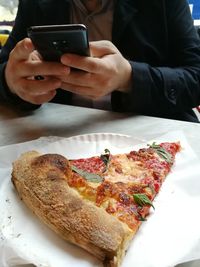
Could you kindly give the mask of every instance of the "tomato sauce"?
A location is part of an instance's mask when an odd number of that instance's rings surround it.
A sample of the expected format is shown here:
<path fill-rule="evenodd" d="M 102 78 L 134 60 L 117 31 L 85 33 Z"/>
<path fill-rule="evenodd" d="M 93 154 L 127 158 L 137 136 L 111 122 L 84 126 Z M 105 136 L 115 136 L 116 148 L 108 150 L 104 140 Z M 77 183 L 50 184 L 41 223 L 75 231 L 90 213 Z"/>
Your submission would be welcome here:
<path fill-rule="evenodd" d="M 73 172 L 72 176 L 69 180 L 69 185 L 77 188 L 86 188 L 81 191 L 89 200 L 89 195 L 94 196 L 93 202 L 94 201 L 98 207 L 105 205 L 105 210 L 110 214 L 112 214 L 125 223 L 132 229 L 136 229 L 147 214 L 148 214 L 150 207 L 149 205 L 142 207 L 135 203 L 133 194 L 138 193 L 145 193 L 151 201 L 158 192 L 166 175 L 170 170 L 172 164 L 163 159 L 155 155 L 155 150 L 150 147 L 128 153 L 127 156 L 130 160 L 136 161 L 147 169 L 149 170 L 149 175 L 140 181 L 142 183 L 131 183 L 116 182 L 116 183 L 105 180 L 96 187 L 91 187 L 85 179 L 79 175 Z M 99 174 L 103 173 L 106 167 L 104 162 L 102 161 L 101 157 L 96 156 L 85 159 L 70 160 L 70 163 L 79 169 L 87 172 Z M 168 143 L 166 142 L 159 145 L 172 155 L 172 160 L 174 161 L 175 154 L 180 150 L 180 143 Z M 122 174 L 123 170 L 119 168 L 115 168 L 116 173 Z"/>
<path fill-rule="evenodd" d="M 71 164 L 82 170 L 92 173 L 96 173 L 101 172 L 105 169 L 105 165 L 103 161 L 102 161 L 100 157 L 90 157 L 92 158 L 82 159 L 73 160 L 72 159 Z"/>

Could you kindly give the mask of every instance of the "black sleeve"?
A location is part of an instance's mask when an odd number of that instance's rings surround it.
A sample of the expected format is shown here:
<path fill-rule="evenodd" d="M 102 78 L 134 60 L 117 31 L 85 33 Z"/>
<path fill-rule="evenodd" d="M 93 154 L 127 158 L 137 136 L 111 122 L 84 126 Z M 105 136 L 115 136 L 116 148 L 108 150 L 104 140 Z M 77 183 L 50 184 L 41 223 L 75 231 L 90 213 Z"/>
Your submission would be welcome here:
<path fill-rule="evenodd" d="M 6 43 L 3 47 L 0 54 L 0 103 L 7 103 L 17 107 L 17 108 L 22 109 L 28 110 L 35 109 L 41 105 L 35 105 L 28 102 L 22 100 L 22 99 L 15 95 L 11 93 L 6 83 L 4 73 L 5 67 L 10 53 L 17 43 L 19 41 L 26 37 L 27 37 L 27 33 L 26 33 L 28 25 L 33 23 L 30 19 L 35 16 L 30 14 L 31 10 L 34 14 L 35 6 L 33 3 L 35 1 L 25 0 L 19 0 L 19 3 L 17 15 L 15 21 L 12 32 L 10 34 L 8 39 Z"/>
<path fill-rule="evenodd" d="M 188 4 L 186 0 L 167 0 L 165 1 L 159 1 L 164 3 L 163 7 L 165 16 L 167 32 L 168 47 L 169 49 L 168 62 L 160 66 L 156 66 L 147 62 L 140 62 L 130 61 L 131 66 L 132 64 L 133 76 L 132 81 L 133 87 L 126 99 L 126 106 L 139 113 L 154 114 L 160 114 L 175 113 L 190 110 L 200 104 L 200 41 L 193 24 Z"/>

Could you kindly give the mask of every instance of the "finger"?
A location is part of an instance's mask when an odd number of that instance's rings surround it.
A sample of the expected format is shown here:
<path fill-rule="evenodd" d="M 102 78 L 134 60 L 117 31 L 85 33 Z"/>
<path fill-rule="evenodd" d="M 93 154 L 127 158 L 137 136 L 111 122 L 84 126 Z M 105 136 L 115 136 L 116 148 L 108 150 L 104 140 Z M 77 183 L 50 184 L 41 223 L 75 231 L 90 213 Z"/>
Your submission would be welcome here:
<path fill-rule="evenodd" d="M 27 94 L 33 96 L 43 95 L 48 93 L 60 87 L 61 85 L 61 81 L 57 79 L 53 78 L 50 78 L 42 81 L 32 80 L 22 80 L 19 86 L 20 88 L 20 92 L 22 92 L 22 94 Z"/>
<path fill-rule="evenodd" d="M 77 71 L 82 71 L 92 73 L 99 73 L 104 65 L 102 61 L 101 63 L 101 59 L 97 58 L 81 56 L 73 54 L 64 54 L 61 58 L 61 63 L 72 68 L 77 69 Z"/>
<path fill-rule="evenodd" d="M 14 49 L 12 50 L 10 54 L 11 54 L 13 59 L 18 60 L 28 59 L 29 56 L 32 51 L 34 51 L 34 47 L 30 39 L 28 38 L 23 39 L 22 41 L 18 42 Z"/>
<path fill-rule="evenodd" d="M 70 71 L 70 67 L 64 65 L 60 63 L 54 62 L 49 62 L 41 61 L 37 60 L 39 61 L 34 61 L 30 62 L 28 61 L 23 64 L 21 64 L 21 68 L 19 70 L 19 74 L 24 77 L 33 76 L 56 76 L 61 75 L 65 76 L 69 75 Z"/>
<path fill-rule="evenodd" d="M 61 86 L 61 88 L 72 93 L 80 95 L 84 97 L 86 97 L 92 99 L 98 99 L 104 95 L 102 91 L 96 90 L 94 90 L 90 87 L 79 86 L 68 83 L 62 83 Z"/>
<path fill-rule="evenodd" d="M 36 96 L 33 97 L 28 100 L 30 102 L 33 104 L 40 105 L 44 103 L 48 102 L 54 98 L 56 94 L 56 90 L 54 90 L 42 95 Z"/>
<path fill-rule="evenodd" d="M 64 54 L 61 58 L 61 62 L 65 65 L 85 71 L 93 73 L 97 73 L 101 72 L 102 69 L 105 68 L 105 63 L 100 59 L 108 55 L 120 54 L 119 50 L 109 41 L 102 40 L 104 41 L 98 41 L 90 42 L 90 48 L 92 56 L 93 57 L 85 57 L 73 54 Z"/>
<path fill-rule="evenodd" d="M 33 60 L 42 60 L 42 58 L 38 51 L 36 50 L 35 50 L 31 53 L 31 57 L 29 57 Z"/>
<path fill-rule="evenodd" d="M 93 57 L 97 57 L 100 58 L 106 55 L 112 54 L 119 53 L 119 51 L 110 41 L 102 40 L 100 41 L 96 41 L 90 42 L 90 48 L 91 54 Z"/>
<path fill-rule="evenodd" d="M 95 74 L 93 74 L 89 72 L 76 70 L 77 71 L 71 71 L 69 75 L 67 76 L 57 76 L 57 78 L 61 80 L 61 81 L 65 83 L 74 84 L 76 86 L 80 86 L 93 87 L 93 86 L 96 82 L 94 75 Z"/>

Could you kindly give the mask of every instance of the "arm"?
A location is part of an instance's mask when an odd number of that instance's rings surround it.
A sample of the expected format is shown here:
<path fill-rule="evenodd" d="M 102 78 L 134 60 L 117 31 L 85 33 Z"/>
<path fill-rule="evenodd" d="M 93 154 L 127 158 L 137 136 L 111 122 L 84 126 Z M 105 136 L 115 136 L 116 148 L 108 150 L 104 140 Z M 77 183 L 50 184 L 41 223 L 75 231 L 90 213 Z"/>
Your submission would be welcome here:
<path fill-rule="evenodd" d="M 25 22 L 27 18 L 26 19 L 25 13 L 26 15 L 25 8 L 26 10 L 24 3 L 21 3 L 24 1 L 19 1 L 19 5 L 17 15 L 15 20 L 15 24 L 11 33 L 6 43 L 3 47 L 0 54 L 0 102 L 5 103 L 7 103 L 20 108 L 29 110 L 34 109 L 38 107 L 38 105 L 34 105 L 26 101 L 24 101 L 19 97 L 11 92 L 7 84 L 5 77 L 5 70 L 6 66 L 9 56 L 10 53 L 17 43 L 19 41 L 26 37 L 26 27 Z M 30 8 L 34 8 L 31 5 Z"/>
<path fill-rule="evenodd" d="M 68 66 L 84 70 L 89 73 L 71 72 L 69 76 L 63 78 L 62 88 L 69 91 L 83 95 L 92 99 L 97 99 L 107 93 L 114 92 L 113 96 L 117 95 L 120 100 L 120 104 L 115 105 L 115 110 L 122 111 L 131 111 L 144 114 L 178 118 L 176 114 L 190 111 L 200 102 L 200 41 L 195 31 L 189 10 L 188 3 L 181 0 L 159 1 L 159 3 L 155 0 L 152 8 L 152 2 L 141 1 L 143 12 L 139 12 L 138 16 L 147 17 L 141 21 L 140 19 L 129 21 L 126 31 L 126 35 L 116 42 L 121 53 L 108 41 L 94 42 L 90 44 L 93 57 L 89 58 L 81 58 L 74 55 L 64 55 L 62 58 L 62 63 Z M 153 19 L 153 26 L 147 23 Z M 130 60 L 128 65 L 125 57 Z"/>
<path fill-rule="evenodd" d="M 154 64 L 155 63 L 148 64 L 148 61 L 144 62 L 136 61 L 130 61 L 132 67 L 133 75 L 131 96 L 127 100 L 129 107 L 134 107 L 136 111 L 146 113 L 150 110 L 153 112 L 160 111 L 160 115 L 167 112 L 175 113 L 190 109 L 196 106 L 200 103 L 200 41 L 193 26 L 193 22 L 190 14 L 188 4 L 186 1 L 177 0 L 169 1 L 162 1 L 165 2 L 165 14 L 160 15 L 165 16 L 166 28 L 166 32 L 167 38 L 163 41 L 167 44 L 168 54 L 167 59 Z"/>
<path fill-rule="evenodd" d="M 0 96 L 0 100 L 18 106 L 22 109 L 32 109 L 36 108 L 42 104 L 53 99 L 56 94 L 56 89 L 60 87 L 61 83 L 55 76 L 62 74 L 66 76 L 70 69 L 60 63 L 48 62 L 43 61 L 35 50 L 33 45 L 29 38 L 25 38 L 27 34 L 26 32 L 28 27 L 33 24 L 37 24 L 37 17 L 35 13 L 37 6 L 35 1 L 29 1 L 23 0 L 19 2 L 18 12 L 13 30 L 1 54 L 1 64 L 0 69 L 1 73 Z M 43 80 L 37 80 L 33 78 L 38 75 L 43 76 Z"/>

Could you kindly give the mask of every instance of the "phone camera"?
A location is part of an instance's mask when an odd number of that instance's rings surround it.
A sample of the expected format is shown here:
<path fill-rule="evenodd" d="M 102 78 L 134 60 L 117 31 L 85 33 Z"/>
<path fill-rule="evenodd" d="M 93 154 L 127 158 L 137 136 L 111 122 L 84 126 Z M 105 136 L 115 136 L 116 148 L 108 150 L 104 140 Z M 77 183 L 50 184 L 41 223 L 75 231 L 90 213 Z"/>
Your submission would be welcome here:
<path fill-rule="evenodd" d="M 68 45 L 67 41 L 65 40 L 60 40 L 56 41 L 53 41 L 53 46 L 54 46 L 56 50 L 64 52 L 67 51 Z"/>

